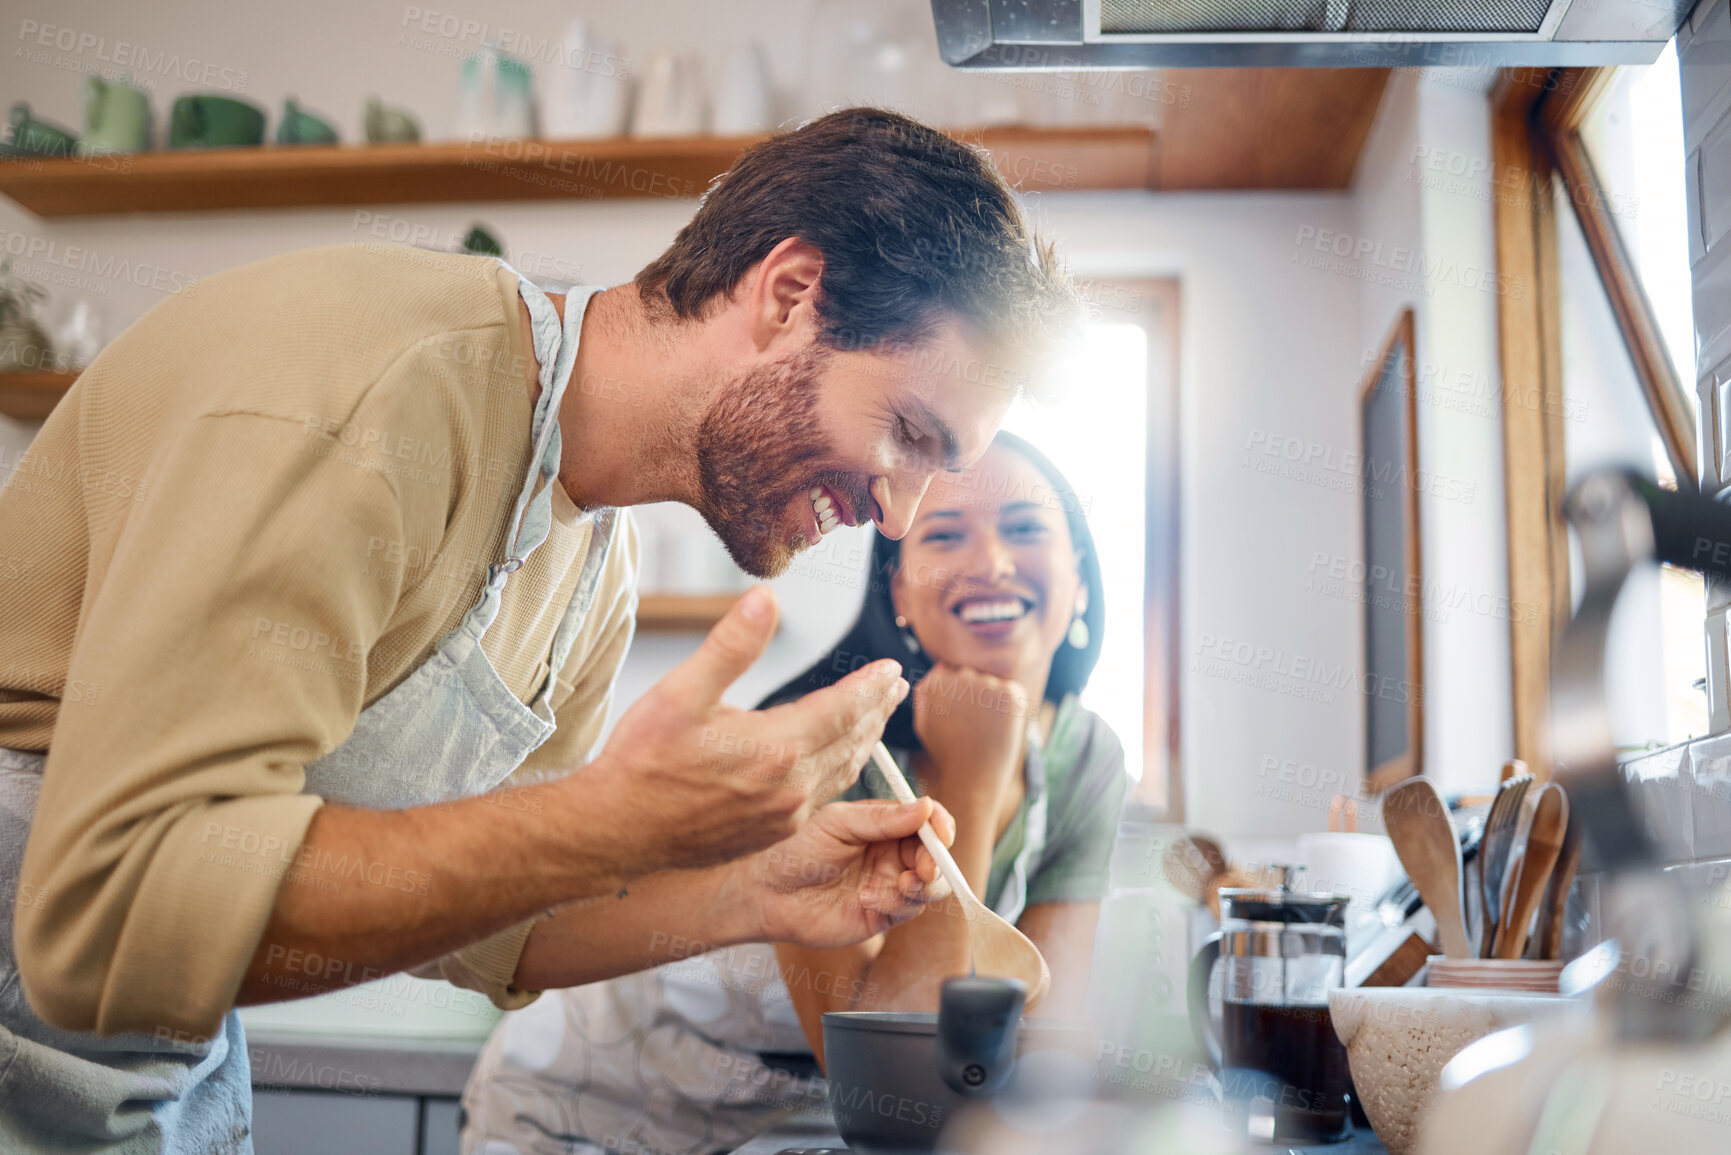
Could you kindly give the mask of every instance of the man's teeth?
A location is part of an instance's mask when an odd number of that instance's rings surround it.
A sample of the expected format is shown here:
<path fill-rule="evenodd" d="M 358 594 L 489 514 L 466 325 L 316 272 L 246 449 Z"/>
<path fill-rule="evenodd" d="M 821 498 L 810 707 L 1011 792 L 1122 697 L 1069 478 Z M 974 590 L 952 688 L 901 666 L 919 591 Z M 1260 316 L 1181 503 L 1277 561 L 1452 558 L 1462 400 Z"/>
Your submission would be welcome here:
<path fill-rule="evenodd" d="M 826 535 L 841 525 L 841 520 L 834 504 L 821 487 L 813 487 L 810 491 L 809 495 L 821 534 Z"/>
<path fill-rule="evenodd" d="M 1017 619 L 1025 614 L 1025 605 L 1015 598 L 1002 601 L 984 602 L 974 602 L 963 605 L 959 611 L 960 618 L 968 622 L 988 622 Z"/>

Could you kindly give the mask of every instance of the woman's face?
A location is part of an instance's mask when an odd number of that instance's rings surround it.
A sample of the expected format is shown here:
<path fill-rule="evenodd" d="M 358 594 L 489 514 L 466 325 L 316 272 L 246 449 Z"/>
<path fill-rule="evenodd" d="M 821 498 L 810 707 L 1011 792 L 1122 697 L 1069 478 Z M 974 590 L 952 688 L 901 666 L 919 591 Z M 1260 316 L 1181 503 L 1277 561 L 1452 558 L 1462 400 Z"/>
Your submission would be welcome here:
<path fill-rule="evenodd" d="M 1037 467 L 1012 450 L 994 446 L 964 473 L 936 475 L 901 546 L 901 564 L 891 585 L 897 614 L 905 618 L 926 653 L 936 661 L 1020 680 L 1043 679 L 1076 614 L 1085 608 L 1085 587 L 1059 496 Z"/>

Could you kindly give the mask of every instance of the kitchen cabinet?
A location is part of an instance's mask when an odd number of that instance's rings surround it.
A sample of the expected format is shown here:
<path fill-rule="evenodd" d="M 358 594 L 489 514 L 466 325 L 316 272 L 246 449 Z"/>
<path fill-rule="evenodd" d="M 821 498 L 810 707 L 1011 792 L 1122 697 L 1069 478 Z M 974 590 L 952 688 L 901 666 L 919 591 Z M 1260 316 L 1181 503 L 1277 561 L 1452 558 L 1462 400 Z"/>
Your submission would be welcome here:
<path fill-rule="evenodd" d="M 427 1149 L 420 1142 L 421 1100 L 406 1096 L 374 1096 L 288 1090 L 255 1091 L 253 1109 L 253 1139 L 255 1155 L 299 1155 L 314 1151 L 329 1155 L 419 1155 Z"/>
<path fill-rule="evenodd" d="M 255 1155 L 304 1155 L 309 1152 L 336 1155 L 458 1155 L 460 1102 L 457 1098 L 424 1096 L 370 1096 L 269 1089 L 254 1092 L 253 1137 Z"/>

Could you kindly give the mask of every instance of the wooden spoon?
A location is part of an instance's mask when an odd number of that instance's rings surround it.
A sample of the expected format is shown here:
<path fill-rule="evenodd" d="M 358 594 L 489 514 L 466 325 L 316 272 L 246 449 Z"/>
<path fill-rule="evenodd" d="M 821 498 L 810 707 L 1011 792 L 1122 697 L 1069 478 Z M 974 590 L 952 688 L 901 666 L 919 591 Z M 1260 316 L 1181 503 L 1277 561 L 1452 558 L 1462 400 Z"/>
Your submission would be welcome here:
<path fill-rule="evenodd" d="M 1180 892 L 1198 903 L 1205 902 L 1209 884 L 1227 870 L 1227 863 L 1224 853 L 1215 841 L 1203 835 L 1192 834 L 1176 840 L 1169 846 L 1162 860 L 1163 876 Z"/>
<path fill-rule="evenodd" d="M 1534 914 L 1548 884 L 1565 840 L 1569 807 L 1567 797 L 1560 785 L 1548 782 L 1538 793 L 1531 826 L 1512 889 L 1508 907 L 1499 927 L 1492 956 L 1501 959 L 1517 959 L 1521 956 Z"/>
<path fill-rule="evenodd" d="M 1383 802 L 1383 822 L 1409 879 L 1435 918 L 1442 952 L 1450 958 L 1472 958 L 1477 954 L 1470 945 L 1462 913 L 1461 885 L 1462 865 L 1459 843 L 1446 805 L 1432 782 L 1424 778 L 1411 778 L 1388 791 Z"/>
<path fill-rule="evenodd" d="M 1544 901 L 1541 905 L 1538 925 L 1539 943 L 1538 958 L 1550 960 L 1560 959 L 1561 941 L 1567 899 L 1579 865 L 1582 837 L 1581 824 L 1577 820 L 1568 822 L 1564 837 L 1564 844 L 1552 873 Z"/>
<path fill-rule="evenodd" d="M 1050 986 L 1050 970 L 1039 949 L 1022 932 L 991 910 L 974 894 L 958 864 L 927 822 L 917 833 L 935 860 L 942 875 L 949 882 L 967 922 L 973 966 L 977 973 L 1018 978 L 1026 984 L 1025 1011 L 1034 1008 Z M 888 749 L 879 741 L 872 752 L 872 760 L 886 780 L 897 800 L 905 804 L 915 802 L 916 796 Z"/>

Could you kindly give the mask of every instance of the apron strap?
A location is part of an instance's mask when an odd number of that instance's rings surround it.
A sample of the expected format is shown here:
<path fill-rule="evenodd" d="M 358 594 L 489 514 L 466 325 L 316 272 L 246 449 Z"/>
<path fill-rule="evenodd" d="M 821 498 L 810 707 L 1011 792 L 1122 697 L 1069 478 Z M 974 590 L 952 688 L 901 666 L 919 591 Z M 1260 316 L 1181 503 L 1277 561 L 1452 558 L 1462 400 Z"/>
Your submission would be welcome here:
<path fill-rule="evenodd" d="M 501 592 L 508 576 L 521 568 L 533 551 L 546 541 L 551 529 L 551 485 L 556 483 L 562 447 L 558 418 L 559 408 L 575 364 L 583 317 L 597 288 L 573 289 L 567 296 L 563 322 L 545 293 L 519 273 L 519 294 L 530 312 L 533 348 L 537 360 L 540 389 L 531 424 L 532 450 L 507 535 L 507 557 L 489 568 L 482 597 L 464 618 L 464 624 L 478 641 L 497 616 Z"/>
<path fill-rule="evenodd" d="M 552 720 L 552 696 L 557 675 L 561 672 L 574 644 L 575 639 L 592 606 L 602 567 L 611 550 L 619 518 L 617 509 L 607 508 L 597 512 L 594 519 L 591 538 L 575 590 L 553 639 L 545 683 L 534 699 L 538 707 L 544 703 L 546 719 Z"/>

